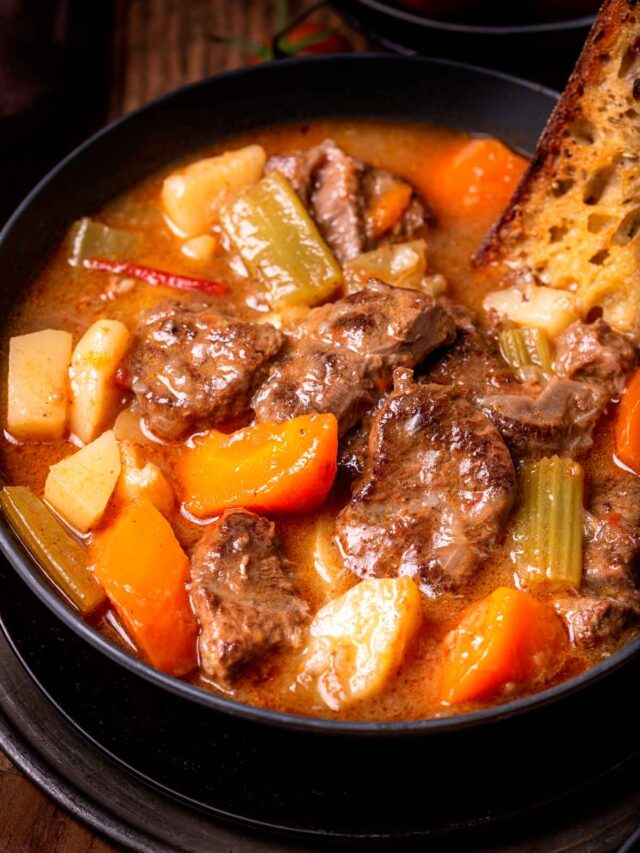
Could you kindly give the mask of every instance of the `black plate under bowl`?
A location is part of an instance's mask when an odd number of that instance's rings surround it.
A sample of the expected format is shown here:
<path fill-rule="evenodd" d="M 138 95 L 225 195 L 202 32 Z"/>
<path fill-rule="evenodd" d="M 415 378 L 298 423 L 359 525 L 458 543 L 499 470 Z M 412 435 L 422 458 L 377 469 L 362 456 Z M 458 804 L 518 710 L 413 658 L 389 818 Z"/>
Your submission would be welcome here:
<path fill-rule="evenodd" d="M 311 850 L 336 850 L 345 846 L 338 838 L 288 840 L 261 827 L 258 809 L 249 801 L 238 821 L 191 806 L 192 792 L 169 789 L 139 775 L 149 762 L 140 729 L 147 725 L 147 711 L 129 707 L 123 717 L 121 701 L 107 702 L 94 685 L 108 684 L 111 696 L 137 688 L 123 670 L 104 656 L 100 656 L 51 614 L 4 562 L 0 561 L 0 628 L 0 746 L 39 787 L 66 810 L 114 842 L 143 853 L 183 850 L 199 853 L 221 850 L 237 853 L 304 853 Z M 615 851 L 632 834 L 640 817 L 640 757 L 634 756 L 564 796 L 506 820 L 490 814 L 453 826 L 425 826 L 419 841 L 407 840 L 401 833 L 386 839 L 365 838 L 366 842 L 390 850 L 423 849 L 428 837 L 431 849 L 512 853 L 523 849 L 588 853 Z M 153 760 L 164 765 L 162 773 L 154 771 L 158 779 L 182 776 L 182 740 L 177 732 Z M 352 807 L 336 784 L 334 810 L 348 812 Z M 171 727 L 157 722 L 163 715 L 161 697 L 157 697 L 153 727 L 165 731 Z M 296 815 L 288 803 L 280 823 L 293 823 Z M 201 784 L 208 772 L 204 761 L 199 772 L 194 774 Z M 264 765 L 261 782 L 268 785 L 269 765 Z M 252 831 L 246 825 L 246 818 L 256 818 Z M 274 811 L 268 823 L 273 824 L 278 812 Z"/>
<path fill-rule="evenodd" d="M 626 759 L 640 747 L 634 704 L 627 700 L 640 671 L 639 640 L 577 679 L 534 696 L 471 715 L 410 723 L 344 723 L 273 713 L 237 703 L 162 675 L 118 648 L 76 616 L 54 592 L 6 524 L 0 520 L 0 544 L 11 565 L 63 628 L 76 636 L 49 659 L 49 669 L 36 673 L 40 684 L 52 695 L 57 682 L 56 664 L 76 672 L 73 722 L 107 752 L 154 786 L 205 812 L 244 820 L 255 827 L 324 838 L 412 838 L 478 826 L 553 799 Z M 223 75 L 168 95 L 101 132 L 54 170 L 25 201 L 0 236 L 0 310 L 5 316 L 72 220 L 96 210 L 110 198 L 167 163 L 226 137 L 283 121 L 303 122 L 333 116 L 428 122 L 498 136 L 517 149 L 530 153 L 554 103 L 553 95 L 536 86 L 493 73 L 440 61 L 383 56 L 348 56 L 284 62 Z M 64 711 L 71 700 L 65 692 L 57 702 Z"/>
<path fill-rule="evenodd" d="M 415 51 L 421 54 L 468 62 L 497 69 L 538 81 L 554 88 L 563 88 L 589 32 L 594 16 L 528 24 L 484 25 L 430 18 L 397 3 L 384 0 L 337 0 L 336 5 L 351 18 L 353 23 L 390 48 L 402 51 Z"/>

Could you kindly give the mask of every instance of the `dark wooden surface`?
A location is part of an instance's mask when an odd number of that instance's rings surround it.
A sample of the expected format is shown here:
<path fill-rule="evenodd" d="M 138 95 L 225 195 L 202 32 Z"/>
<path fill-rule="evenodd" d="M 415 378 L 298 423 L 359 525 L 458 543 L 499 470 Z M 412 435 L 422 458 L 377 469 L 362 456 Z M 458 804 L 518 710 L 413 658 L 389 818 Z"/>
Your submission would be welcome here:
<path fill-rule="evenodd" d="M 248 57 L 246 51 L 235 45 L 219 43 L 217 36 L 261 42 L 274 32 L 276 24 L 276 0 L 123 0 L 114 0 L 114 24 L 111 38 L 107 119 L 113 119 L 166 92 L 209 75 L 246 64 Z M 0 853 L 110 853 L 114 848 L 72 819 L 42 794 L 0 753 Z M 289 9 L 293 15 L 306 5 L 299 0 L 290 0 Z M 320 18 L 342 26 L 332 13 L 319 12 Z M 355 33 L 349 33 L 358 48 L 365 45 Z"/>

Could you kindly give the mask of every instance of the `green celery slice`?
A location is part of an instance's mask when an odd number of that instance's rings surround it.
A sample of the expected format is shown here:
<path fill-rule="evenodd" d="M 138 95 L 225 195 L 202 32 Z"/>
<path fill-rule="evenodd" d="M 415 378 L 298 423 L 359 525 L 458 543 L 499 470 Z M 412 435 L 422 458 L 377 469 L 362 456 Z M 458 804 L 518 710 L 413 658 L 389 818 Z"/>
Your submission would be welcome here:
<path fill-rule="evenodd" d="M 106 594 L 86 565 L 85 550 L 81 544 L 74 540 L 43 502 L 29 488 L 21 486 L 6 486 L 0 490 L 0 505 L 14 530 L 39 564 L 47 576 L 71 601 L 84 616 L 90 614 L 106 602 Z"/>
<path fill-rule="evenodd" d="M 539 369 L 545 377 L 553 374 L 551 349 L 548 337 L 544 330 L 537 328 L 521 328 L 502 331 L 499 336 L 499 342 L 502 355 L 511 368 L 517 378 L 523 379 L 527 378 L 528 369 L 533 368 Z"/>
<path fill-rule="evenodd" d="M 282 307 L 300 304 L 315 305 L 329 298 L 343 282 L 341 268 L 288 180 L 278 172 L 274 172 L 240 194 L 222 214 L 223 225 L 250 272 L 262 282 L 273 307 Z"/>
<path fill-rule="evenodd" d="M 531 463 L 525 463 L 521 472 L 522 502 L 516 519 L 515 536 L 515 553 L 518 577 L 525 586 L 548 584 L 552 587 L 580 589 L 582 577 L 584 473 L 580 464 L 570 459 L 554 456 Z"/>
<path fill-rule="evenodd" d="M 133 249 L 137 240 L 137 236 L 134 232 L 113 228 L 86 217 L 77 221 L 72 225 L 69 237 L 71 246 L 71 250 L 68 261 L 71 266 L 82 267 L 86 259 L 97 258 L 103 258 L 113 260 L 123 260 Z"/>

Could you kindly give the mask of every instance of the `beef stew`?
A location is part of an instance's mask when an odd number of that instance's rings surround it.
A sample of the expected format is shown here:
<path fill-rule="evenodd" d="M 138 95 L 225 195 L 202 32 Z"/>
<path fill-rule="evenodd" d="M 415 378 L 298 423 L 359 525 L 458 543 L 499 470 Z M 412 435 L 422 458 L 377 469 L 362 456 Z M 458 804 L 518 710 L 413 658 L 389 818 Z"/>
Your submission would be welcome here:
<path fill-rule="evenodd" d="M 10 317 L 6 329 L 7 405 L 1 465 L 8 481 L 2 504 L 16 531 L 31 530 L 43 547 L 31 549 L 52 581 L 99 630 L 164 671 L 247 703 L 295 713 L 349 719 L 396 720 L 466 712 L 568 679 L 609 655 L 636 631 L 637 477 L 615 462 L 616 405 L 635 367 L 635 346 L 602 321 L 526 300 L 521 322 L 505 322 L 484 298 L 495 291 L 502 270 L 472 270 L 468 260 L 510 196 L 525 163 L 494 140 L 475 139 L 438 128 L 358 122 L 320 122 L 253 133 L 150 179 L 75 226 Z"/>

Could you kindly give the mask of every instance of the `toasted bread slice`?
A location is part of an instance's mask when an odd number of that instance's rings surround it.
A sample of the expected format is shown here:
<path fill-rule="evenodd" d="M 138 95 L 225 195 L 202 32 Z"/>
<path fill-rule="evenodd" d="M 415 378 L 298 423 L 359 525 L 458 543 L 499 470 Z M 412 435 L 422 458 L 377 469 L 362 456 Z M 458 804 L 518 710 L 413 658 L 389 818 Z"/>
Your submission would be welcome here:
<path fill-rule="evenodd" d="M 605 0 L 570 80 L 541 137 L 531 163 L 509 205 L 474 257 L 476 265 L 504 264 L 510 269 L 528 268 L 543 284 L 574 291 L 581 315 L 598 305 L 606 318 L 614 327 L 640 341 L 640 2 L 636 0 Z"/>

